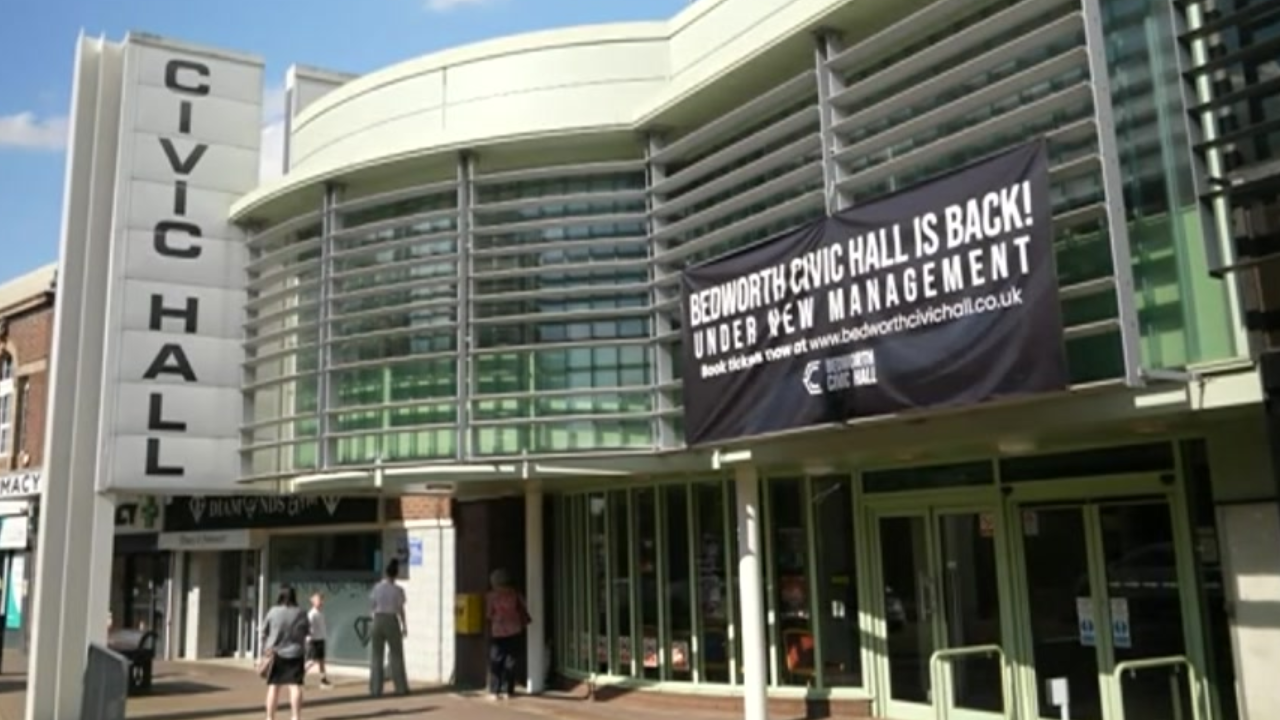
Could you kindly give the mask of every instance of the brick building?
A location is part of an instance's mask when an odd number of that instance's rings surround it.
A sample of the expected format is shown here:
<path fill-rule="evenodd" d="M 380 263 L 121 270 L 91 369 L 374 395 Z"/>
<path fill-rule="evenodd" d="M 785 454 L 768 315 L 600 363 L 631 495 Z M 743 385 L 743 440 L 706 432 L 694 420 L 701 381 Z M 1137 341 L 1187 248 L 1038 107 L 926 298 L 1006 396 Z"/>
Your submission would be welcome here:
<path fill-rule="evenodd" d="M 48 374 L 54 311 L 55 266 L 48 265 L 0 285 L 0 569 L 3 573 L 2 616 L 6 647 L 13 647 L 23 644 L 29 571 L 27 559 L 32 531 L 30 520 L 43 477 L 43 454 Z"/>

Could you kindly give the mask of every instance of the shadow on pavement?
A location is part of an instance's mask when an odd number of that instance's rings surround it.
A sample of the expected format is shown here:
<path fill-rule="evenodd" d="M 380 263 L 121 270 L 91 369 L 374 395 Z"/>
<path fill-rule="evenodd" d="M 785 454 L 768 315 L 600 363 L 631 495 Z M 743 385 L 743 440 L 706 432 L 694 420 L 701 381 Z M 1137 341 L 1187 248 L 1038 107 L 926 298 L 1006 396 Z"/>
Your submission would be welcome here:
<path fill-rule="evenodd" d="M 422 713 L 435 711 L 438 708 L 431 707 L 422 709 L 408 710 L 390 710 L 365 712 L 357 714 L 340 715 L 329 718 L 326 720 L 367 720 L 375 718 L 390 717 Z"/>
<path fill-rule="evenodd" d="M 200 720 L 261 713 L 263 709 L 262 702 L 236 707 L 219 706 L 195 710 L 168 711 L 160 715 L 145 715 L 166 720 Z M 404 698 L 393 696 L 388 696 L 376 700 L 364 695 L 323 698 L 311 693 L 304 698 L 304 716 L 307 709 L 324 709 L 347 705 L 382 701 L 390 704 L 400 701 L 410 703 L 424 698 L 431 693 L 419 692 Z M 431 712 L 438 710 L 434 705 L 408 708 L 388 707 L 377 710 L 354 710 L 354 714 L 333 716 L 328 720 L 362 720 L 371 718 L 390 717 Z M 288 715 L 287 702 L 282 700 L 282 712 L 277 714 Z"/>
<path fill-rule="evenodd" d="M 188 695 L 220 692 L 227 691 L 227 687 L 223 685 L 215 685 L 185 680 L 163 679 L 156 679 L 151 689 L 146 693 L 145 697 L 158 697 Z"/>
<path fill-rule="evenodd" d="M 25 676 L 19 676 L 0 680 L 0 694 L 15 692 L 20 692 L 25 690 L 26 684 Z"/>

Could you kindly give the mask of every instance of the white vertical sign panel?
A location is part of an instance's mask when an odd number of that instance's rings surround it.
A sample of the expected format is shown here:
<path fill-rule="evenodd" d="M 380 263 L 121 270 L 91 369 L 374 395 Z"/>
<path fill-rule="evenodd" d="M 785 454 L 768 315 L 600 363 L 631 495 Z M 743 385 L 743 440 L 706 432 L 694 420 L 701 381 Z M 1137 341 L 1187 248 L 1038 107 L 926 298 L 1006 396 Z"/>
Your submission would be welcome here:
<path fill-rule="evenodd" d="M 103 443 L 97 478 L 98 491 L 162 494 L 204 494 L 235 491 L 240 469 L 239 430 L 243 417 L 241 388 L 243 355 L 242 330 L 246 297 L 243 274 L 247 256 L 242 232 L 228 221 L 230 204 L 257 185 L 263 69 L 259 60 L 143 36 L 131 36 L 126 47 L 112 245 L 102 419 Z"/>

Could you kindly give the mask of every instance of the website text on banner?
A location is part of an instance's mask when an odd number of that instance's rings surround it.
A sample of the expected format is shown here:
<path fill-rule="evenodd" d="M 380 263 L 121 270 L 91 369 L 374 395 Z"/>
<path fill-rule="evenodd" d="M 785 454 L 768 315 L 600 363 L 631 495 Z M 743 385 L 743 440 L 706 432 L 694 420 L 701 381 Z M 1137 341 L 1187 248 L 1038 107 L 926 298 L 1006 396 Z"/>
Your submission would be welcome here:
<path fill-rule="evenodd" d="M 918 408 L 966 405 L 1004 397 L 1064 389 L 1068 383 L 1054 253 L 1046 144 L 1038 140 L 962 168 L 928 182 L 861 205 L 779 237 L 686 270 L 683 276 L 683 380 L 686 443 L 693 445 Z"/>

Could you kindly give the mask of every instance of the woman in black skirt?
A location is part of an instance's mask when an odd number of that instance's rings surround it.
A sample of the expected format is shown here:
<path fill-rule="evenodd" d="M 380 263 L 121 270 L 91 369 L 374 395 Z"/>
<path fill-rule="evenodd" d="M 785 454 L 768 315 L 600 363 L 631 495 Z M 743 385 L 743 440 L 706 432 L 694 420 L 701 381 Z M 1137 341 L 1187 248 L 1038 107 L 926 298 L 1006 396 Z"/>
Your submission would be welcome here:
<path fill-rule="evenodd" d="M 298 606 L 295 589 L 286 585 L 279 592 L 275 606 L 270 609 L 262 621 L 262 644 L 264 661 L 269 664 L 264 673 L 267 681 L 266 708 L 266 720 L 274 720 L 281 686 L 288 686 L 292 720 L 301 720 L 302 692 L 305 673 L 305 644 L 309 631 L 309 622 L 305 612 Z"/>

